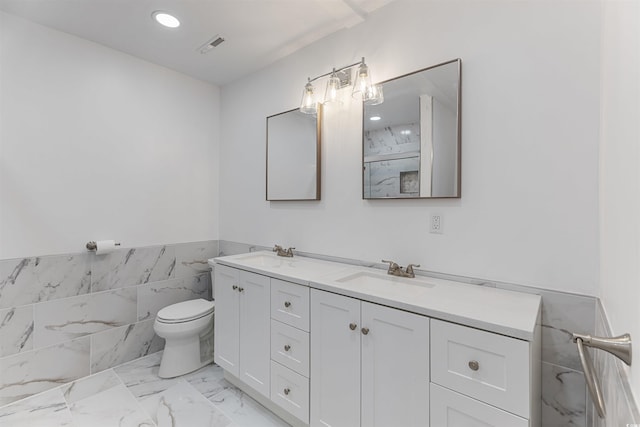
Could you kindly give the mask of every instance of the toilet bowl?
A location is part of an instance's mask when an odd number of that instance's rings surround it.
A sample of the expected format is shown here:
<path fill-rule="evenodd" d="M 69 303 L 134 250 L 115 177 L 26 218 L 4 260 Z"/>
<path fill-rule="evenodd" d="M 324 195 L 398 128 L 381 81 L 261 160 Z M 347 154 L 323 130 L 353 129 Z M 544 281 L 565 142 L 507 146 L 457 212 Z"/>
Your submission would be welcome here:
<path fill-rule="evenodd" d="M 160 310 L 157 315 L 154 324 L 154 329 L 157 335 L 165 339 L 165 346 L 158 375 L 162 378 L 169 378 L 179 376 L 196 370 L 213 361 L 212 341 L 213 335 L 213 321 L 215 302 L 202 299 L 196 299 L 170 305 Z M 204 346 L 212 348 L 205 350 Z"/>

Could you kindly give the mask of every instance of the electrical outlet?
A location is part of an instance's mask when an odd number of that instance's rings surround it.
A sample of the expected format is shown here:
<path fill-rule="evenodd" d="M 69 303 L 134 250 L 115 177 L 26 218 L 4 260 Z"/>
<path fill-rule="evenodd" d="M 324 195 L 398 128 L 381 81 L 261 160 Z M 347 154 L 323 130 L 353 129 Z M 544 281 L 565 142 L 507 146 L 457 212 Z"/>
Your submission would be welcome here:
<path fill-rule="evenodd" d="M 440 214 L 431 214 L 430 223 L 430 233 L 441 234 L 442 234 L 443 224 L 442 215 Z"/>

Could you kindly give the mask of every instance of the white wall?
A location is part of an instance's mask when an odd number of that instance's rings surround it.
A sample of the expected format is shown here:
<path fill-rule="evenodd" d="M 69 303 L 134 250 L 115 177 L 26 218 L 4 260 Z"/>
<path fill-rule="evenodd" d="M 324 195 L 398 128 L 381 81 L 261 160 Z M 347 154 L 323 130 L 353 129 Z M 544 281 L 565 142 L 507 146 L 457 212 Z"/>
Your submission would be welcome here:
<path fill-rule="evenodd" d="M 95 239 L 117 239 L 127 246 L 135 246 L 217 239 L 217 173 L 219 134 L 219 88 L 85 40 L 0 13 L 0 258 L 83 251 L 85 242 Z"/>
<path fill-rule="evenodd" d="M 373 13 L 365 23 L 330 36 L 250 76 L 222 88 L 221 188 L 220 239 L 260 244 L 294 246 L 300 250 L 375 261 L 382 258 L 422 264 L 424 269 L 595 295 L 598 276 L 598 167 L 600 2 L 596 1 L 564 2 L 517 1 L 437 2 L 399 0 Z M 326 107 L 322 146 L 322 200 L 318 202 L 265 202 L 264 197 L 264 117 L 297 106 L 306 79 L 358 60 L 365 55 L 377 82 L 457 57 L 462 58 L 462 198 L 458 200 L 368 201 L 361 200 L 361 112 L 348 95 L 342 107 Z M 442 213 L 444 235 L 428 234 L 429 212 Z"/>
<path fill-rule="evenodd" d="M 637 343 L 640 336 L 640 190 L 640 93 L 640 4 L 636 1 L 605 1 L 603 13 L 602 109 L 601 126 L 600 167 L 600 242 L 601 247 L 600 296 L 614 334 L 630 333 Z M 640 356 L 635 352 L 631 380 L 636 400 L 640 397 Z"/>

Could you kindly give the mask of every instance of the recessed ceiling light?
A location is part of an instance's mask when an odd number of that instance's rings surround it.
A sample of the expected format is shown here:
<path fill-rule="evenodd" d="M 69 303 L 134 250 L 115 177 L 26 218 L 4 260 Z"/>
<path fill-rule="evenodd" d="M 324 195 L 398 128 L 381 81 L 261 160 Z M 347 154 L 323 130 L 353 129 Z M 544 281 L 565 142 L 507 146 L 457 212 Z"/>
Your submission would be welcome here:
<path fill-rule="evenodd" d="M 162 11 L 155 11 L 152 15 L 155 21 L 164 26 L 170 28 L 176 28 L 180 26 L 180 21 L 174 16 L 166 12 Z"/>
<path fill-rule="evenodd" d="M 381 120 L 381 117 L 379 116 L 374 116 L 370 117 L 371 122 L 372 121 L 376 121 Z"/>

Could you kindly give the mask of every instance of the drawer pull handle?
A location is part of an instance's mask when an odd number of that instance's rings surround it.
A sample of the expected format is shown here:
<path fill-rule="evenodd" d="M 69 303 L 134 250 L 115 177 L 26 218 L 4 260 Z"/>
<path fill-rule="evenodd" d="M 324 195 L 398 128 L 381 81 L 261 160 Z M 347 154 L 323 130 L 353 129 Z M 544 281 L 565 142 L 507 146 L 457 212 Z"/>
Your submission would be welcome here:
<path fill-rule="evenodd" d="M 238 286 L 237 285 L 233 285 L 232 288 L 234 291 L 238 289 Z"/>
<path fill-rule="evenodd" d="M 478 371 L 479 369 L 479 362 L 473 360 L 468 363 L 469 368 L 474 371 Z"/>
<path fill-rule="evenodd" d="M 291 348 L 290 345 L 288 345 L 288 344 L 284 346 L 284 350 L 288 352 Z"/>
<path fill-rule="evenodd" d="M 291 302 L 287 301 L 285 301 L 284 304 L 285 307 L 288 308 L 291 306 Z"/>
<path fill-rule="evenodd" d="M 357 324 L 353 323 L 351 323 L 350 322 L 349 327 L 351 330 L 355 330 L 357 328 Z"/>
<path fill-rule="evenodd" d="M 239 287 L 238 290 L 239 292 L 243 292 L 244 290 L 244 288 L 243 287 Z"/>
<path fill-rule="evenodd" d="M 287 395 L 289 395 L 291 391 L 289 388 L 285 388 L 284 390 L 284 394 Z"/>
<path fill-rule="evenodd" d="M 368 335 L 369 331 L 369 328 L 365 328 L 367 327 L 361 329 L 362 334 L 367 335 Z"/>

